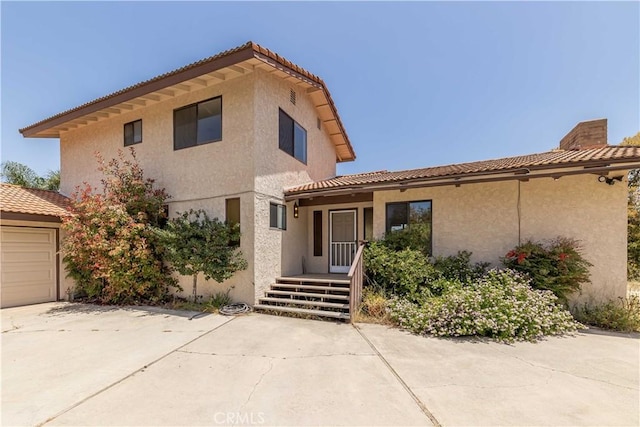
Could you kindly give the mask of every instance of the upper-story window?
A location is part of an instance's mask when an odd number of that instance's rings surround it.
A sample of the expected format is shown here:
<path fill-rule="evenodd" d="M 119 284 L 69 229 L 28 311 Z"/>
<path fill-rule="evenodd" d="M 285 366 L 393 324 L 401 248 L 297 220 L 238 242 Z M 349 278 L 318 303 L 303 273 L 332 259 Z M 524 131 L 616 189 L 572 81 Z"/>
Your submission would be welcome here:
<path fill-rule="evenodd" d="M 174 110 L 174 150 L 195 146 L 222 140 L 222 99 L 221 96 L 190 105 Z"/>
<path fill-rule="evenodd" d="M 128 146 L 142 142 L 142 119 L 127 123 L 124 126 L 124 146 Z"/>
<path fill-rule="evenodd" d="M 281 109 L 279 111 L 279 148 L 302 162 L 306 164 L 307 160 L 307 131 Z"/>

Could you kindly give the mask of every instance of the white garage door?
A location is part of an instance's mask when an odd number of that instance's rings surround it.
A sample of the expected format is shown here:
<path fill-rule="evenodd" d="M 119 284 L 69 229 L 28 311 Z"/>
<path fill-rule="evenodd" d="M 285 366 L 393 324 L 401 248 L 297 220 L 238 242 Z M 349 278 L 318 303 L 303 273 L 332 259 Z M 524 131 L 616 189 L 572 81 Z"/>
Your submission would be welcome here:
<path fill-rule="evenodd" d="M 44 228 L 16 227 L 2 226 L 0 242 L 1 261 L 0 270 L 0 301 L 1 308 L 52 301 L 56 301 L 56 280 L 57 276 L 56 259 L 56 230 Z"/>

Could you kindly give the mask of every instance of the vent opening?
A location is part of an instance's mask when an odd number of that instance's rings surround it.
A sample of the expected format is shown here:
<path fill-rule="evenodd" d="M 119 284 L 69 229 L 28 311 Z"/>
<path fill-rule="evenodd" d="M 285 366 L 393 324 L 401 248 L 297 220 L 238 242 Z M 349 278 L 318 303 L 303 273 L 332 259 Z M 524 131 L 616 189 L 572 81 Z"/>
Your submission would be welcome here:
<path fill-rule="evenodd" d="M 294 90 L 290 90 L 290 102 L 294 105 L 296 105 L 296 92 Z"/>

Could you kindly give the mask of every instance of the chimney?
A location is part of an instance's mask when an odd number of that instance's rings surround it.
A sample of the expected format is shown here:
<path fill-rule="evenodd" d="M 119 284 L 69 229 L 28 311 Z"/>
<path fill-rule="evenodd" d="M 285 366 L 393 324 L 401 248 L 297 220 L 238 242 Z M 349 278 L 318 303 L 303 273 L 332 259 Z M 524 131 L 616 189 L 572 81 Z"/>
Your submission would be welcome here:
<path fill-rule="evenodd" d="M 595 120 L 587 121 L 578 123 L 560 142 L 559 148 L 562 150 L 580 150 L 596 148 L 601 148 L 607 146 L 607 119 L 597 119 Z"/>

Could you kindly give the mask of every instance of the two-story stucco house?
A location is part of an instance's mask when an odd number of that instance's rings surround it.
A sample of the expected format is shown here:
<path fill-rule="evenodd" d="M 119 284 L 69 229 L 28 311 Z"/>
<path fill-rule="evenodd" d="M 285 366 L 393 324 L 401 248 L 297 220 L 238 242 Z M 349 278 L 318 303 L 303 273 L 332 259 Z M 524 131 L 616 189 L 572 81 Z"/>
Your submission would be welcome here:
<path fill-rule="evenodd" d="M 472 251 L 475 259 L 498 264 L 500 257 L 522 240 L 551 238 L 561 235 L 582 240 L 586 255 L 593 264 L 591 285 L 585 287 L 582 298 L 606 299 L 626 294 L 626 176 L 628 169 L 640 167 L 640 148 L 606 146 L 606 120 L 581 123 L 553 151 L 519 157 L 397 172 L 378 172 L 336 177 L 336 162 L 353 161 L 356 155 L 327 87 L 321 79 L 267 49 L 251 42 L 71 109 L 20 130 L 25 137 L 60 138 L 62 194 L 69 195 L 84 181 L 97 185 L 100 179 L 93 153 L 100 151 L 105 158 L 115 157 L 119 149 L 133 145 L 145 173 L 171 194 L 170 214 L 200 207 L 213 216 L 241 223 L 241 247 L 250 267 L 223 284 L 209 282 L 199 290 L 204 293 L 230 288 L 233 299 L 254 305 L 280 307 L 294 298 L 299 309 L 307 305 L 330 316 L 349 317 L 349 299 L 355 297 L 360 268 L 358 242 L 422 221 L 430 224 L 433 256 L 453 254 L 460 250 Z M 59 289 L 58 297 L 65 296 L 65 289 Z"/>

